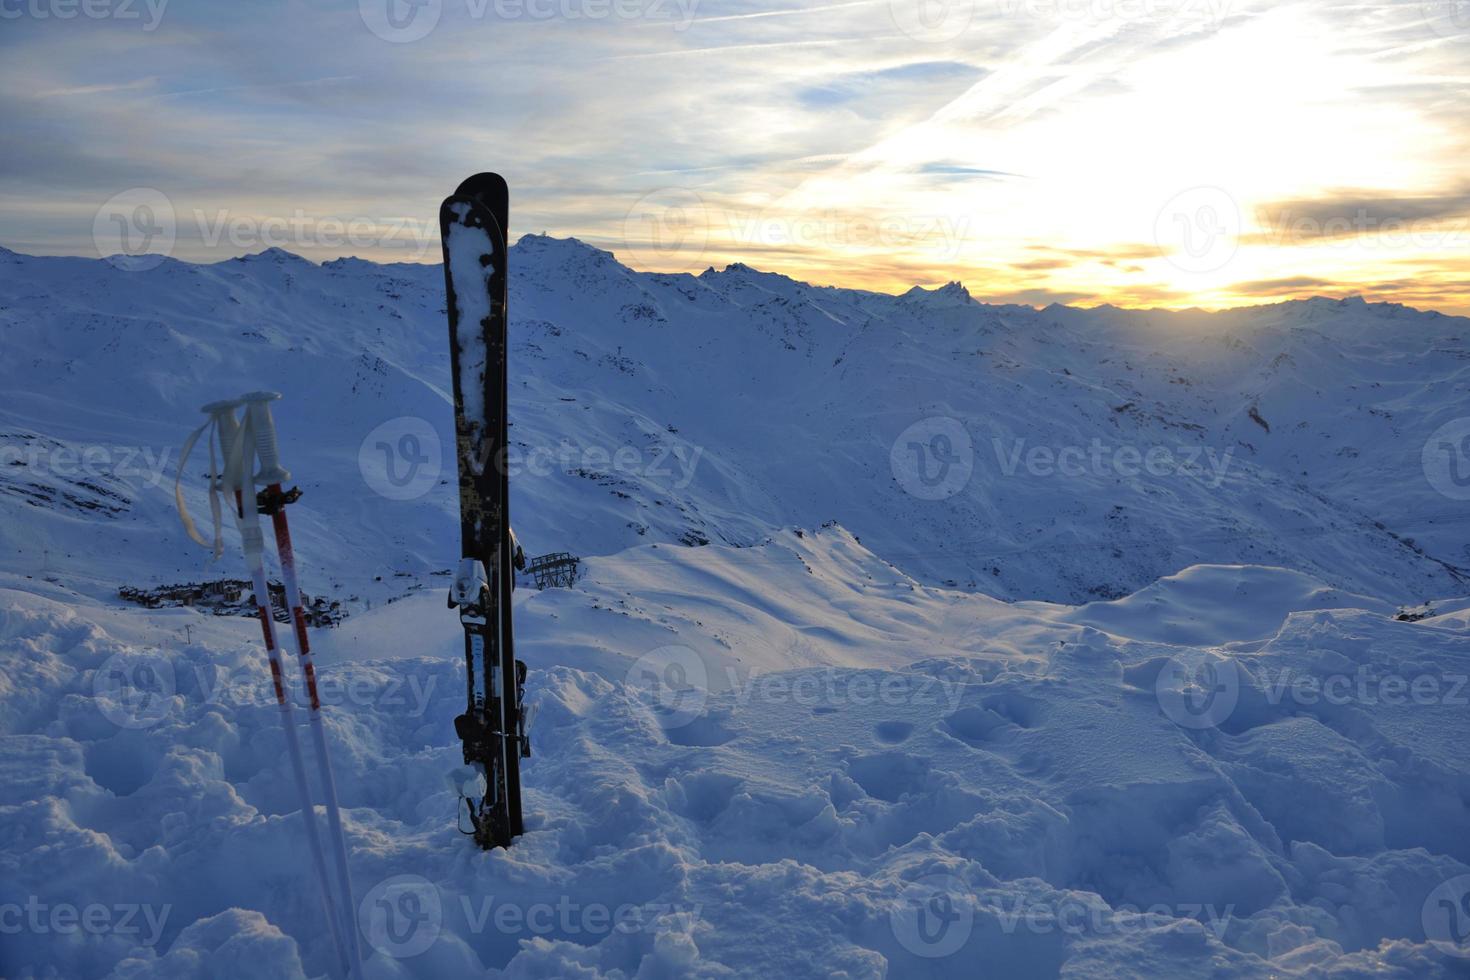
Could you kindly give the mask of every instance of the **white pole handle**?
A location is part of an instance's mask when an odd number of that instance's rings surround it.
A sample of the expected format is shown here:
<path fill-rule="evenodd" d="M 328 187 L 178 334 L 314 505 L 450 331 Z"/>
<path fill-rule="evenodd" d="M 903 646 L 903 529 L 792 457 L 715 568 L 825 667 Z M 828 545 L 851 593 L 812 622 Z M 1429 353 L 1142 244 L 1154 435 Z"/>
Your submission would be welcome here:
<path fill-rule="evenodd" d="M 277 435 L 269 404 L 283 397 L 277 392 L 261 391 L 243 395 L 241 400 L 247 407 L 247 420 L 256 440 L 256 452 L 260 460 L 261 470 L 253 477 L 256 483 L 267 486 L 284 483 L 290 480 L 290 474 L 280 463 Z"/>

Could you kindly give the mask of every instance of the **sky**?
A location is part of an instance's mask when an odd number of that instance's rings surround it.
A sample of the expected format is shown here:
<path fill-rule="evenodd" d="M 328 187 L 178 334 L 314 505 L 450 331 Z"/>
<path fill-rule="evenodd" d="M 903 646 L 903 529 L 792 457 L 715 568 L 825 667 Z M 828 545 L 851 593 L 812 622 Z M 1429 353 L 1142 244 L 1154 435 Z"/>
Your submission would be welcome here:
<path fill-rule="evenodd" d="M 512 186 L 511 232 L 580 237 L 637 269 L 696 272 L 737 262 L 819 283 L 895 291 L 961 280 L 977 298 L 1020 303 L 1224 308 L 1319 295 L 1354 295 L 1470 314 L 1470 0 L 733 0 L 0 0 L 0 245 L 31 254 L 161 253 L 209 261 L 277 246 L 319 261 L 352 254 L 381 261 L 438 261 L 437 204 L 470 172 L 499 170 Z"/>

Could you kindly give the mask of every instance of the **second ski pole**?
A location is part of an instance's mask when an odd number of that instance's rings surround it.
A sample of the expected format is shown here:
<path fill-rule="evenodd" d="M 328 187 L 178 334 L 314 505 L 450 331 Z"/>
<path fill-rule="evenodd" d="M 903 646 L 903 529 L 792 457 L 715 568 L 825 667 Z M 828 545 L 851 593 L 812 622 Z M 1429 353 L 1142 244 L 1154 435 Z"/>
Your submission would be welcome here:
<path fill-rule="evenodd" d="M 361 976 L 362 963 L 353 914 L 354 902 L 342 819 L 328 747 L 294 554 L 285 507 L 300 497 L 300 490 L 284 491 L 282 485 L 290 479 L 290 473 L 281 465 L 276 431 L 269 404 L 282 396 L 273 392 L 253 392 L 242 397 L 247 413 L 247 425 L 253 435 L 261 469 L 254 477 L 255 484 L 264 486 L 258 497 L 260 512 L 271 516 L 282 572 L 285 604 L 288 608 L 294 642 L 305 683 L 309 706 L 308 716 L 320 773 L 339 888 L 343 899 L 348 955 L 355 975 Z"/>

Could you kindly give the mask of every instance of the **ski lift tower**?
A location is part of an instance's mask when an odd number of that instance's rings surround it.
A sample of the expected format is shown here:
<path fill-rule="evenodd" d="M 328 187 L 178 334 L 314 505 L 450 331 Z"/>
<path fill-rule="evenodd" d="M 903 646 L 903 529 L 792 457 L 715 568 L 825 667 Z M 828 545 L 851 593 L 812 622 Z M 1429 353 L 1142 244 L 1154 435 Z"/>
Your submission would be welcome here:
<path fill-rule="evenodd" d="M 575 583 L 580 559 L 570 553 L 560 552 L 544 555 L 531 559 L 529 569 L 534 577 L 536 586 L 540 591 L 550 587 L 570 587 Z"/>

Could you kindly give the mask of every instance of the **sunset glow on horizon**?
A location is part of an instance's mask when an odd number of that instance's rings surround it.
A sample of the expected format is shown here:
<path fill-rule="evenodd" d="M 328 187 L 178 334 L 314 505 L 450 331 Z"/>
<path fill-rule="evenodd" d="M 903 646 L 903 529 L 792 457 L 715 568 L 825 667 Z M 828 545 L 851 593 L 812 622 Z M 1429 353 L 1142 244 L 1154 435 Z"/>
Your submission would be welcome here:
<path fill-rule="evenodd" d="M 1377 4 L 1208 0 L 862 0 L 793 6 L 665 0 L 352 0 L 294 0 L 248 9 L 160 3 L 138 21 L 8 15 L 1 46 L 10 159 L 0 176 L 0 245 L 32 253 L 96 255 L 143 245 L 122 235 L 145 198 L 175 257 L 209 261 L 276 245 L 320 261 L 347 254 L 388 261 L 438 261 L 436 206 L 464 171 L 499 169 L 512 184 L 512 236 L 537 231 L 583 239 L 641 270 L 695 272 L 736 262 L 822 284 L 894 291 L 958 280 L 984 301 L 1220 309 L 1326 294 L 1470 314 L 1470 115 L 1470 5 L 1456 0 Z"/>

